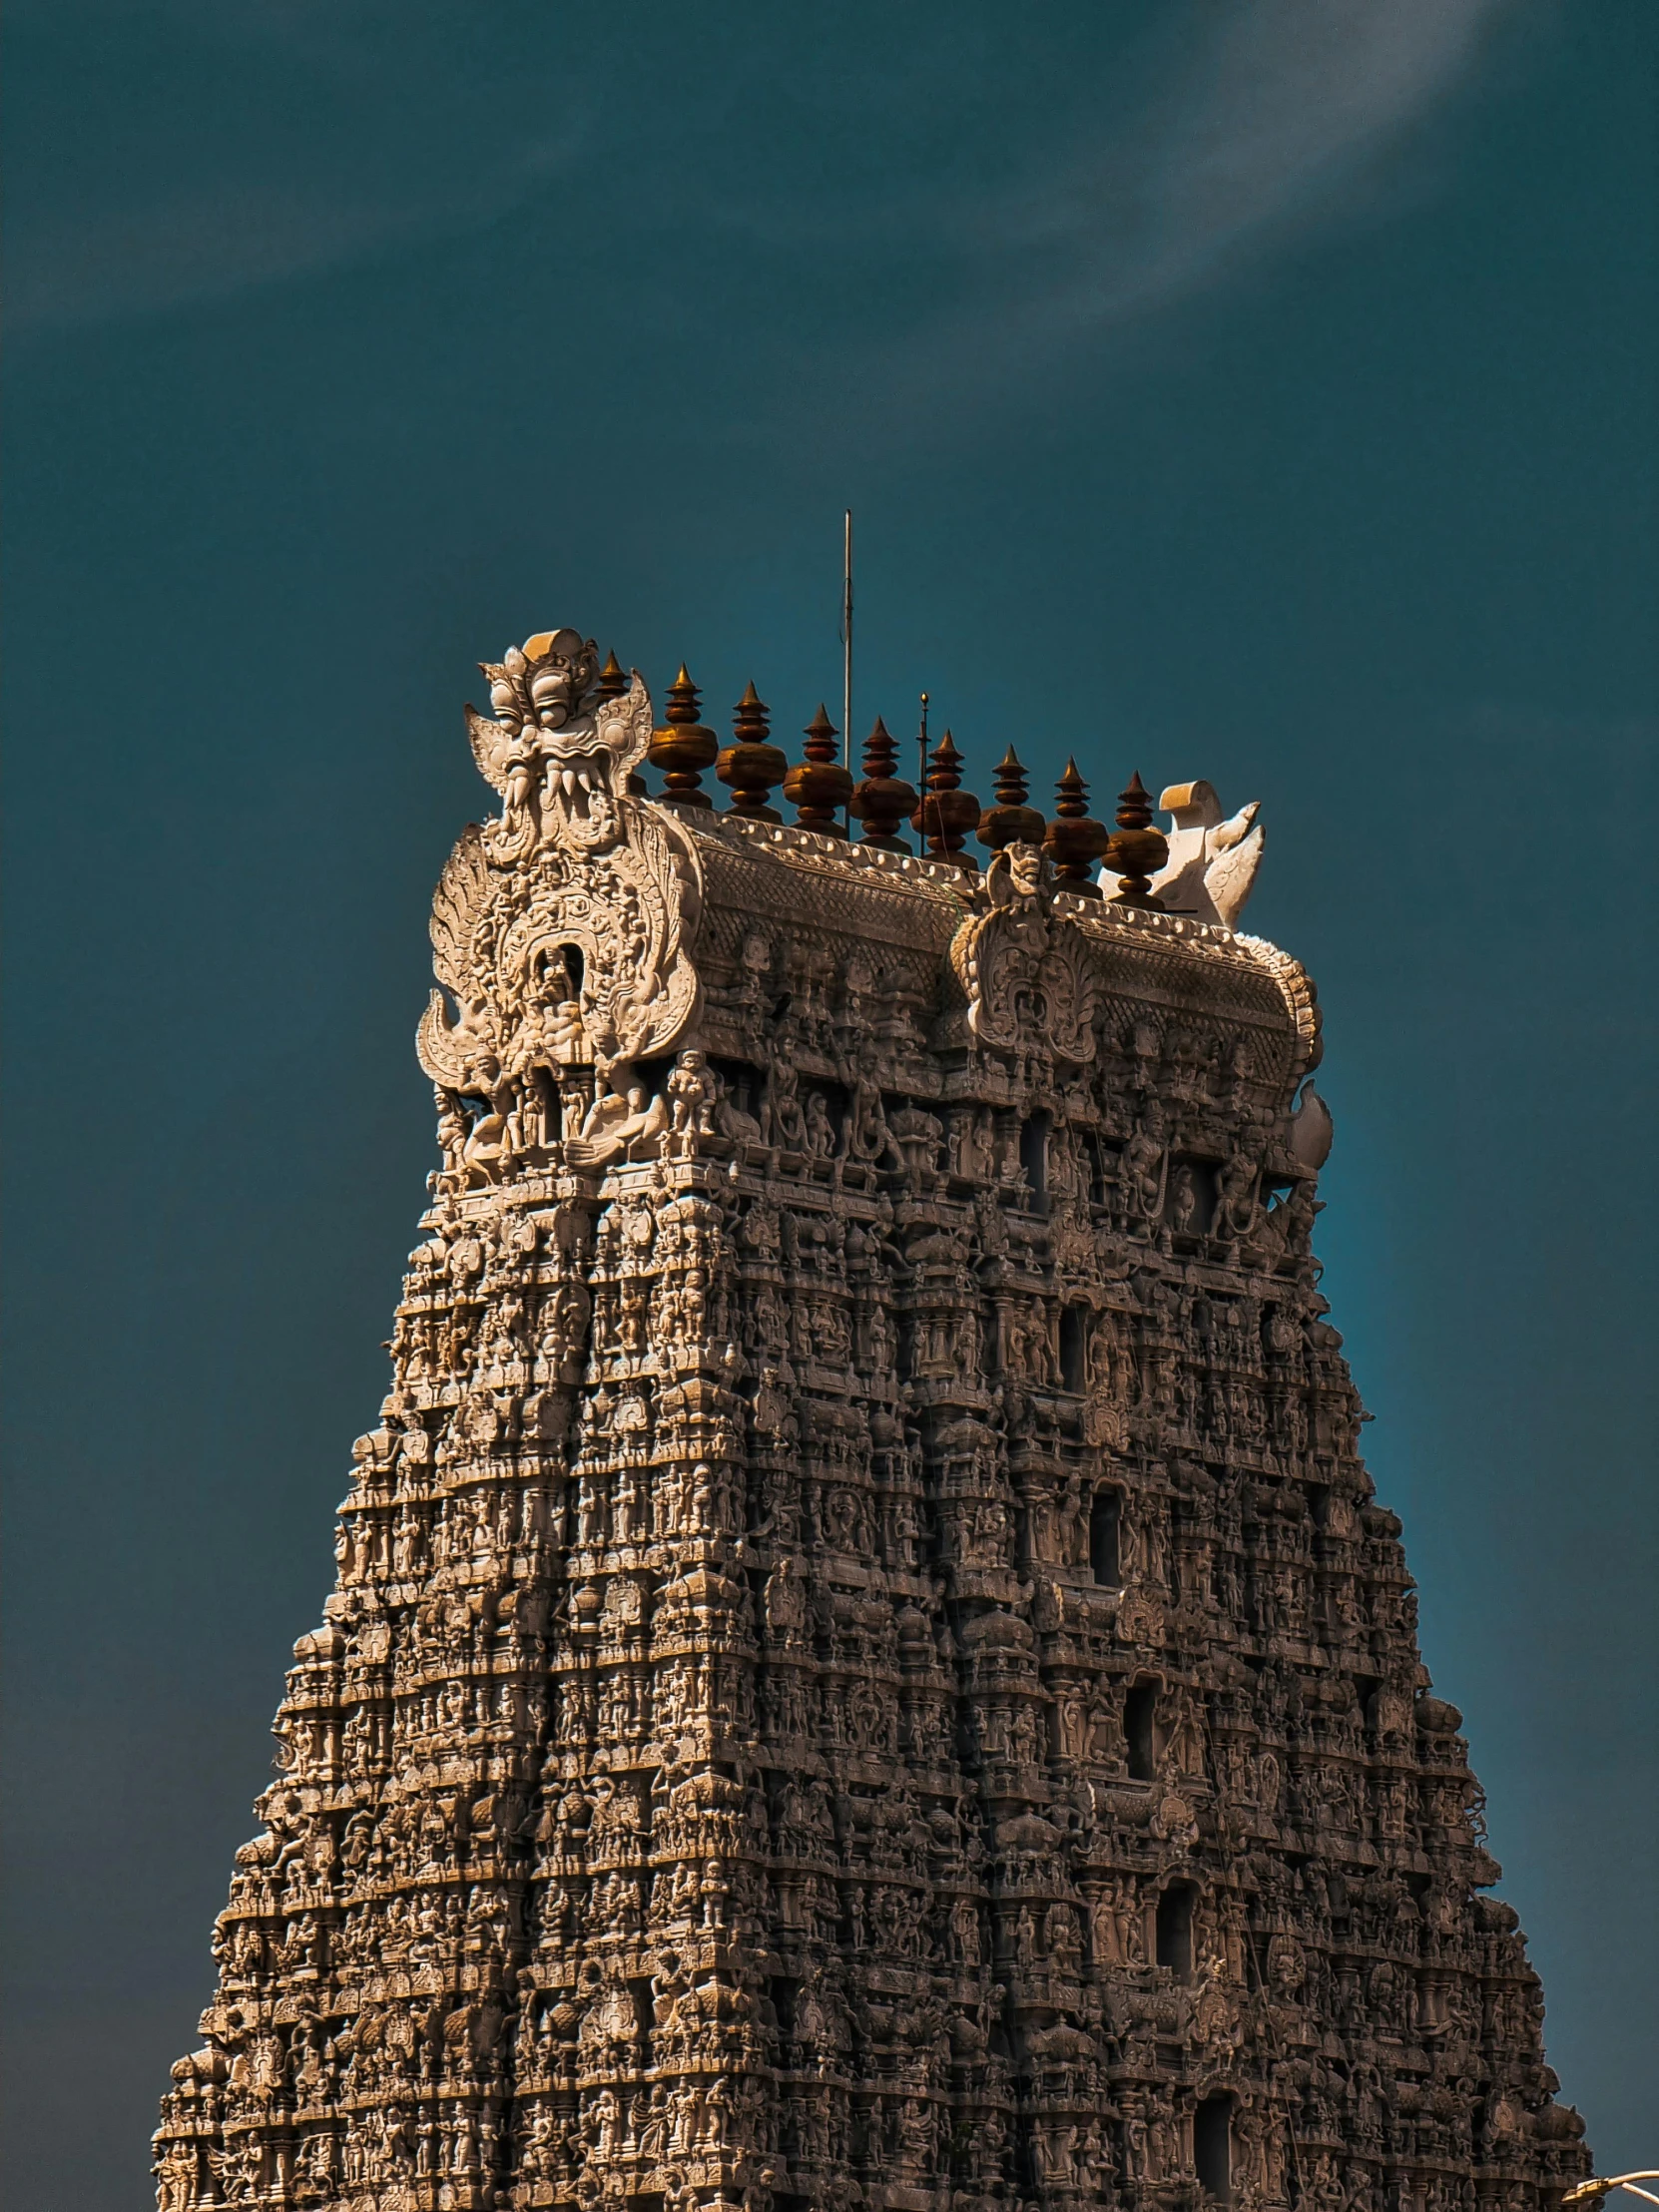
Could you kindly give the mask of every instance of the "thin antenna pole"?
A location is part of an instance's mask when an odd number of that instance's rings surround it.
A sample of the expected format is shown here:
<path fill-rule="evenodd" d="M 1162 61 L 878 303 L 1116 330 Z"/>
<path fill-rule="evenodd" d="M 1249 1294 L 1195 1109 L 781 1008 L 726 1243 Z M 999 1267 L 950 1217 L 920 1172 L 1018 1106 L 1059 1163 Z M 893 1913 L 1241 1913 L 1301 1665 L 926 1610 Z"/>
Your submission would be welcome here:
<path fill-rule="evenodd" d="M 919 694 L 920 706 L 918 733 L 918 812 L 923 817 L 921 832 L 925 833 L 925 813 L 927 801 L 927 753 L 929 696 L 925 690 Z M 918 851 L 925 858 L 925 850 L 918 834 Z"/>
<path fill-rule="evenodd" d="M 843 761 L 850 769 L 851 757 L 853 618 L 852 555 L 852 513 L 848 507 L 844 512 L 842 637 L 843 647 L 843 710 L 842 735 Z M 849 809 L 843 809 L 843 828 L 849 831 Z"/>

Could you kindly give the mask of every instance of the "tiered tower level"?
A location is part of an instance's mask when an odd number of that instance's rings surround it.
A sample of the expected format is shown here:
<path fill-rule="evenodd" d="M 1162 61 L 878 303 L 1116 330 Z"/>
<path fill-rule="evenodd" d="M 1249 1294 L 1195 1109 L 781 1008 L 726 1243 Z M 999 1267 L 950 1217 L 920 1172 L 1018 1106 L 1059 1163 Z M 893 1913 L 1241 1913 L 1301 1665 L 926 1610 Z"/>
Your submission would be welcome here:
<path fill-rule="evenodd" d="M 156 2146 L 161 2205 L 776 2212 L 992 2212 L 995 2207 L 1540 2212 L 1589 2167 L 1543 2056 L 1540 1990 L 1487 1851 L 1457 1710 L 1428 1692 L 1398 1532 L 1359 1458 L 1361 1411 L 1308 1248 L 1331 1123 L 1306 1079 L 1320 1055 L 1314 989 L 1294 958 L 1232 928 L 1262 845 L 1252 810 L 1224 824 L 1207 785 L 1167 791 L 1173 851 L 1132 784 L 1102 889 L 1090 877 L 1106 839 L 1073 769 L 1046 825 L 1010 755 L 982 824 L 984 873 L 963 849 L 978 812 L 946 734 L 919 807 L 878 724 L 842 836 L 849 784 L 822 714 L 789 778 L 752 689 L 718 771 L 737 801 L 718 814 L 699 785 L 718 748 L 683 672 L 660 730 L 646 690 L 569 631 L 542 635 L 488 669 L 494 719 L 469 718 L 501 815 L 461 836 L 435 895 L 436 991 L 418 1036 L 444 1149 L 394 1325 L 390 1394 L 355 1450 L 322 1625 L 296 1643 L 259 1835 L 238 1853 L 201 2050 L 176 2065 Z M 784 827 L 766 799 L 778 781 L 812 828 Z M 912 808 L 932 858 L 895 833 Z"/>

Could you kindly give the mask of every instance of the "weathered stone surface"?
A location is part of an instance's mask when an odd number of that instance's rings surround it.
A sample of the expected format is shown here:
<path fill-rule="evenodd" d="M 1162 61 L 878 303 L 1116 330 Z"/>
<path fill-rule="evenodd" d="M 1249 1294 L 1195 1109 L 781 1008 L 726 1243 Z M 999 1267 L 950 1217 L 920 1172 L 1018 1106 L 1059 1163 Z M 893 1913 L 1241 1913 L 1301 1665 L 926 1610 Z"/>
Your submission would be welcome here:
<path fill-rule="evenodd" d="M 992 2205 L 1317 2207 L 1319 2212 L 1533 2212 L 1589 2170 L 1540 2048 L 1541 1996 L 1486 1850 L 1456 1709 L 1427 1693 L 1396 1518 L 1378 1504 L 1357 1450 L 1361 1412 L 1308 1249 L 1330 1118 L 1305 1082 L 1320 1053 L 1313 987 L 1292 958 L 1214 922 L 1056 893 L 1040 850 L 1013 844 L 986 875 L 630 795 L 654 722 L 644 685 L 604 692 L 591 646 L 561 631 L 506 657 L 472 742 L 503 813 L 457 844 L 433 905 L 437 992 L 419 1031 L 444 1153 L 396 1317 L 391 1392 L 354 1454 L 323 1625 L 295 1644 L 272 1784 L 214 1936 L 221 1983 L 165 2101 L 156 2162 L 162 2206 L 745 2208 L 745 2212 L 988 2212 Z"/>

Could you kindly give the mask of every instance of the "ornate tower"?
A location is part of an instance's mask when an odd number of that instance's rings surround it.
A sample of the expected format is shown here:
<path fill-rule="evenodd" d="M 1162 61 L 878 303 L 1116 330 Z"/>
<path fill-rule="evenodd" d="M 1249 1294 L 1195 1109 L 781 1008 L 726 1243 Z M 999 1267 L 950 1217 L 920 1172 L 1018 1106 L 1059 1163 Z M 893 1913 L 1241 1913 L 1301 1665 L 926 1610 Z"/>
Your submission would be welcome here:
<path fill-rule="evenodd" d="M 474 753 L 502 811 L 457 843 L 433 903 L 436 991 L 418 1032 L 445 1155 L 406 1278 L 380 1423 L 356 1442 L 323 1624 L 296 1644 L 259 1836 L 238 1853 L 202 2049 L 176 2066 L 156 2146 L 162 2207 L 568 2208 L 568 2212 L 1093 2211 L 1545 2212 L 1589 2167 L 1540 2046 L 1541 1997 L 1487 1852 L 1456 1710 L 1427 1692 L 1395 1517 L 1377 1502 L 1357 1449 L 1361 1413 L 1308 1250 L 1330 1121 L 1306 1080 L 1320 1053 L 1313 987 L 1294 959 L 1233 929 L 1262 835 L 1197 785 L 1166 793 L 1183 844 L 1164 870 L 1143 807 L 1106 855 L 1129 894 L 1056 889 L 1048 856 L 1001 805 L 988 872 L 708 806 L 679 726 L 664 729 L 679 796 L 638 797 L 654 720 L 647 693 L 561 630 L 489 667 L 493 720 L 469 713 Z"/>

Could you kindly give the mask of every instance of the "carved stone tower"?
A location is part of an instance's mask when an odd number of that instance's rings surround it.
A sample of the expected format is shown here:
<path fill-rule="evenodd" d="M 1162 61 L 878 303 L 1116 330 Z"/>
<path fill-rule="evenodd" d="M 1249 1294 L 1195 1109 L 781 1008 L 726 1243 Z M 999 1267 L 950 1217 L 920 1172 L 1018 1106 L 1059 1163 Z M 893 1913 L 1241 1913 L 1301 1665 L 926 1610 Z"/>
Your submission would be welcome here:
<path fill-rule="evenodd" d="M 1293 958 L 1232 928 L 1262 846 L 1253 809 L 1225 824 L 1207 785 L 1171 789 L 1172 852 L 1137 780 L 1123 796 L 1103 897 L 1088 873 L 1106 838 L 1071 768 L 1044 851 L 1017 760 L 1003 763 L 986 875 L 953 856 L 960 777 L 916 804 L 941 858 L 909 856 L 874 798 L 867 842 L 844 841 L 818 754 L 797 781 L 830 830 L 782 828 L 764 802 L 779 761 L 752 691 L 727 815 L 696 787 L 715 750 L 684 672 L 661 733 L 645 690 L 564 630 L 507 655 L 471 741 L 502 813 L 461 836 L 435 895 L 436 991 L 418 1034 L 445 1155 L 404 1284 L 381 1422 L 357 1441 L 322 1626 L 297 1641 L 259 1836 L 238 1853 L 202 2049 L 177 2064 L 156 2143 L 161 2205 L 680 2212 L 1185 2212 L 1231 2204 L 1250 2212 L 1546 2212 L 1589 2165 L 1541 2052 L 1541 1996 L 1486 1848 L 1456 1709 L 1427 1693 L 1398 1531 L 1358 1457 L 1360 1410 L 1308 1250 L 1330 1120 L 1306 1079 L 1320 1055 L 1313 987 Z M 640 796 L 648 752 L 677 779 L 662 801 Z"/>

